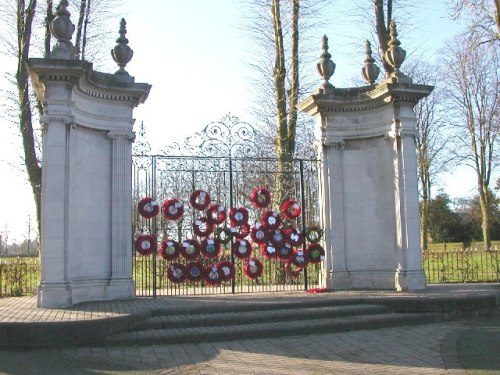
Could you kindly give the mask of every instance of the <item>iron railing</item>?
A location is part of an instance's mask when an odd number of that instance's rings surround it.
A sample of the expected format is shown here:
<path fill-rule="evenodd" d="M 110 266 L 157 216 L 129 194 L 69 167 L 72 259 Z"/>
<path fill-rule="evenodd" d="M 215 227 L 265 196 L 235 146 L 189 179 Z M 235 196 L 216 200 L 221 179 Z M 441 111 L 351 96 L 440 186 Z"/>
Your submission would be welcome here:
<path fill-rule="evenodd" d="M 441 251 L 422 251 L 423 267 L 426 275 L 427 283 L 453 283 L 486 282 L 500 282 L 500 250 L 485 250 L 470 248 L 465 249 L 460 249 Z"/>
<path fill-rule="evenodd" d="M 459 283 L 500 282 L 500 250 L 492 250 L 488 251 L 470 248 L 463 249 L 436 251 L 422 251 L 423 267 L 428 284 L 449 283 Z M 39 257 L 0 257 L 0 297 L 9 297 L 35 294 L 40 280 L 40 270 Z M 156 295 L 166 294 L 170 295 L 190 293 L 232 293 L 231 285 L 226 283 L 217 288 L 214 287 L 210 290 L 196 284 L 184 284 L 183 288 L 166 283 L 165 268 L 168 263 L 156 257 Z M 153 277 L 153 257 L 139 257 L 135 256 L 133 266 L 138 295 L 153 295 L 152 283 Z M 288 284 L 282 284 L 281 290 L 268 282 L 249 282 L 242 275 L 241 269 L 237 269 L 235 284 L 241 286 L 235 291 L 248 292 L 283 290 L 289 290 L 296 287 L 303 288 L 304 284 L 304 274 L 300 275 L 297 279 L 290 279 Z M 316 275 L 320 267 L 308 268 L 309 287 L 314 287 L 314 281 L 319 279 L 320 275 Z M 272 274 L 272 265 L 277 264 L 277 260 L 269 263 L 264 271 L 265 275 Z"/>
<path fill-rule="evenodd" d="M 40 263 L 38 257 L 6 257 L 4 258 L 0 258 L 0 297 L 20 296 L 37 294 L 36 293 L 37 288 L 40 281 Z"/>

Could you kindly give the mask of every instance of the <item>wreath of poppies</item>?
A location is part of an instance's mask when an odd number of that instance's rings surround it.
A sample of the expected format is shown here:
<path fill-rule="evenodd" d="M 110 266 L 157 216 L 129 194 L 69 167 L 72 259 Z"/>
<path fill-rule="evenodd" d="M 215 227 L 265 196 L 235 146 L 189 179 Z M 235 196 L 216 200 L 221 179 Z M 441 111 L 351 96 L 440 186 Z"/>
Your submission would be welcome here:
<path fill-rule="evenodd" d="M 188 240 L 184 240 L 181 244 L 181 253 L 184 258 L 188 260 L 192 260 L 196 258 L 197 258 L 200 253 L 200 246 L 199 242 L 193 239 L 186 239 Z"/>
<path fill-rule="evenodd" d="M 269 238 L 269 234 L 267 230 L 260 224 L 262 223 L 256 223 L 255 225 L 251 227 L 250 232 L 250 236 L 253 242 L 257 243 L 258 244 L 263 244 L 267 243 Z"/>
<path fill-rule="evenodd" d="M 187 275 L 186 268 L 183 264 L 179 263 L 173 263 L 168 266 L 167 272 L 167 276 L 169 280 L 173 283 L 181 283 L 186 279 Z"/>
<path fill-rule="evenodd" d="M 263 265 L 258 259 L 254 258 L 250 258 L 245 261 L 243 268 L 244 274 L 250 279 L 255 279 L 261 276 L 263 271 Z"/>
<path fill-rule="evenodd" d="M 270 193 L 267 189 L 260 187 L 256 187 L 258 188 L 254 188 L 251 194 L 250 199 L 253 205 L 257 208 L 261 209 L 265 208 L 269 205 L 271 201 L 271 197 Z"/>
<path fill-rule="evenodd" d="M 213 231 L 214 226 L 213 225 L 207 218 L 203 217 L 194 221 L 193 226 L 193 232 L 196 236 L 201 237 L 208 237 Z"/>
<path fill-rule="evenodd" d="M 298 267 L 291 261 L 287 261 L 284 266 L 286 274 L 294 278 L 298 276 L 304 269 L 304 267 Z"/>
<path fill-rule="evenodd" d="M 171 260 L 169 261 L 174 260 L 178 258 L 180 251 L 180 244 L 177 242 L 173 240 L 169 239 L 165 239 L 161 241 L 161 243 L 159 253 L 162 259 Z"/>
<path fill-rule="evenodd" d="M 273 245 L 277 247 L 281 246 L 285 243 L 286 237 L 284 231 L 278 228 L 273 231 L 270 232 L 269 237 L 269 242 Z"/>
<path fill-rule="evenodd" d="M 224 281 L 229 281 L 233 279 L 235 274 L 235 269 L 234 265 L 231 261 L 227 260 L 223 260 L 217 263 L 217 265 L 218 269 L 221 270 L 221 280 Z"/>
<path fill-rule="evenodd" d="M 184 207 L 182 203 L 178 200 L 176 199 L 168 199 L 163 203 L 162 208 L 162 214 L 165 219 L 170 220 L 177 220 L 181 219 L 184 213 Z"/>
<path fill-rule="evenodd" d="M 186 267 L 186 274 L 188 279 L 193 282 L 197 282 L 202 280 L 204 276 L 204 270 L 203 265 L 199 262 L 190 262 Z"/>
<path fill-rule="evenodd" d="M 146 198 L 141 199 L 138 204 L 138 211 L 140 215 L 146 219 L 149 219 L 155 216 L 159 213 L 159 205 L 158 201 L 153 198 L 149 197 L 144 197 Z"/>
<path fill-rule="evenodd" d="M 210 264 L 204 271 L 204 279 L 207 284 L 213 286 L 217 286 L 221 284 L 223 276 L 222 274 L 222 270 L 220 270 L 217 264 Z"/>
<path fill-rule="evenodd" d="M 317 264 L 324 260 L 325 255 L 325 251 L 323 247 L 317 243 L 313 243 L 308 246 L 306 250 L 306 253 L 310 263 L 315 264 Z"/>
<path fill-rule="evenodd" d="M 226 244 L 230 242 L 232 235 L 230 228 L 220 227 L 215 230 L 215 237 L 218 242 L 222 244 Z"/>
<path fill-rule="evenodd" d="M 299 251 L 294 252 L 290 258 L 290 262 L 292 262 L 295 266 L 304 268 L 308 266 L 309 260 L 307 254 L 307 253 L 302 250 L 297 250 Z"/>
<path fill-rule="evenodd" d="M 285 243 L 284 245 L 277 248 L 277 254 L 278 258 L 282 261 L 286 261 L 290 260 L 293 254 L 294 254 L 294 250 L 293 249 L 289 244 Z"/>
<path fill-rule="evenodd" d="M 245 223 L 241 225 L 236 227 L 232 227 L 230 230 L 233 237 L 240 239 L 243 239 L 248 236 L 248 235 L 250 231 L 250 227 L 248 223 Z"/>
<path fill-rule="evenodd" d="M 208 207 L 207 212 L 207 218 L 209 222 L 215 225 L 220 224 L 221 224 L 226 220 L 227 214 L 227 213 L 224 207 L 216 204 L 212 204 Z"/>
<path fill-rule="evenodd" d="M 189 202 L 191 206 L 192 207 L 197 210 L 202 211 L 206 209 L 209 206 L 210 202 L 210 196 L 208 192 L 201 190 L 195 190 L 190 196 Z"/>
<path fill-rule="evenodd" d="M 261 255 L 267 259 L 276 259 L 278 256 L 277 250 L 275 246 L 269 243 L 264 244 L 260 245 Z"/>
<path fill-rule="evenodd" d="M 301 212 L 301 206 L 295 199 L 291 198 L 284 201 L 281 206 L 281 211 L 283 215 L 287 220 L 291 221 L 296 219 L 300 216 Z"/>
<path fill-rule="evenodd" d="M 140 255 L 144 256 L 148 256 L 157 251 L 157 242 L 156 238 L 151 235 L 141 235 L 136 238 L 135 243 L 135 249 Z"/>
<path fill-rule="evenodd" d="M 239 226 L 248 222 L 248 219 L 249 215 L 248 211 L 245 207 L 233 208 L 235 207 L 231 208 L 229 212 L 229 216 L 231 224 L 232 227 Z"/>
<path fill-rule="evenodd" d="M 290 227 L 284 230 L 287 240 L 287 242 L 293 246 L 293 247 L 297 247 L 303 244 L 304 240 L 304 235 L 298 228 Z"/>
<path fill-rule="evenodd" d="M 305 233 L 305 236 L 307 240 L 311 243 L 316 243 L 320 241 L 323 235 L 323 231 L 320 227 L 316 226 L 315 226 L 308 228 Z"/>
<path fill-rule="evenodd" d="M 252 252 L 252 247 L 251 243 L 247 240 L 243 239 L 239 240 L 237 240 L 233 243 L 232 247 L 232 251 L 235 257 L 242 259 L 244 259 L 249 258 Z"/>
<path fill-rule="evenodd" d="M 277 228 L 281 226 L 282 220 L 279 214 L 279 212 L 275 211 L 266 211 L 262 216 L 261 224 L 267 229 L 272 230 Z"/>
<path fill-rule="evenodd" d="M 221 244 L 216 240 L 212 238 L 208 238 L 203 240 L 202 239 L 201 245 L 201 249 L 200 249 L 203 256 L 207 259 L 217 258 L 218 257 L 221 250 Z"/>

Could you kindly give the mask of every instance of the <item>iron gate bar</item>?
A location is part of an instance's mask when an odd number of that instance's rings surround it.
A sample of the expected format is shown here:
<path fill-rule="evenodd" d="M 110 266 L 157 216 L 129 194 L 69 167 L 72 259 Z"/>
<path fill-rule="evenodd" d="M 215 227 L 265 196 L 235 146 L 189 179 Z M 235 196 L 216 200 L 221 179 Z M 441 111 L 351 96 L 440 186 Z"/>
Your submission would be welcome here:
<path fill-rule="evenodd" d="M 305 199 L 304 180 L 303 161 L 301 160 L 299 161 L 300 171 L 300 180 L 301 200 L 302 214 L 301 216 L 302 232 L 304 236 L 305 236 L 306 227 L 305 220 L 306 210 Z M 304 270 L 304 288 L 307 292 L 308 288 L 308 282 L 307 267 L 305 267 Z M 305 255 L 306 251 L 306 241 L 304 237 L 304 240 L 302 246 Z"/>

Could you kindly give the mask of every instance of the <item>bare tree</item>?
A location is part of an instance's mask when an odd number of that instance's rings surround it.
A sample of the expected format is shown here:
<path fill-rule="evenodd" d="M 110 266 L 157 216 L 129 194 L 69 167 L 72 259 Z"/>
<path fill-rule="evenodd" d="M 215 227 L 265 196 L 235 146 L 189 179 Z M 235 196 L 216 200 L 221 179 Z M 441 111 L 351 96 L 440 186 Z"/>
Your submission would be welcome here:
<path fill-rule="evenodd" d="M 472 36 L 485 42 L 492 41 L 500 41 L 500 0 L 453 0 L 449 2 L 453 19 L 465 18 L 468 23 L 468 29 Z"/>
<path fill-rule="evenodd" d="M 263 138 L 274 140 L 270 144 L 279 161 L 278 171 L 285 174 L 289 167 L 289 163 L 294 157 L 297 147 L 297 132 L 298 124 L 304 122 L 297 110 L 296 105 L 303 95 L 311 91 L 313 79 L 303 74 L 301 68 L 302 64 L 312 64 L 311 52 L 319 42 L 309 43 L 309 32 L 318 22 L 319 10 L 326 4 L 326 0 L 292 0 L 288 2 L 277 0 L 254 0 L 247 6 L 249 17 L 247 29 L 258 50 L 253 52 L 254 58 L 252 65 L 256 73 L 255 86 L 256 105 L 253 112 L 262 125 L 259 131 Z M 278 181 L 283 185 L 277 187 L 280 198 L 287 194 L 286 177 Z M 310 131 L 310 126 L 304 126 L 302 130 Z"/>
<path fill-rule="evenodd" d="M 428 246 L 428 240 L 430 228 L 430 207 L 432 200 L 432 188 L 439 174 L 446 171 L 451 160 L 449 152 L 446 152 L 449 139 L 449 135 L 445 132 L 445 110 L 442 104 L 442 89 L 439 84 L 436 73 L 436 69 L 431 65 L 422 61 L 414 61 L 408 63 L 406 67 L 409 74 L 413 79 L 415 83 L 430 84 L 435 87 L 432 93 L 427 97 L 422 99 L 415 105 L 414 110 L 418 135 L 416 141 L 419 188 L 421 201 L 420 210 L 421 236 L 421 243 L 422 249 L 426 250 Z"/>
<path fill-rule="evenodd" d="M 27 65 L 28 59 L 41 51 L 48 58 L 51 45 L 51 39 L 49 25 L 53 18 L 53 0 L 47 0 L 44 9 L 42 5 L 37 5 L 37 0 L 7 0 L 0 9 L 0 22 L 5 25 L 6 29 L 0 37 L 0 43 L 5 49 L 16 61 L 16 72 L 6 78 L 15 85 L 15 96 L 6 87 L 1 91 L 7 102 L 14 103 L 7 105 L 13 110 L 9 113 L 17 113 L 18 117 L 14 120 L 21 136 L 23 153 L 23 162 L 27 172 L 35 203 L 38 232 L 40 228 L 41 165 L 36 123 L 35 119 L 42 109 L 32 93 Z M 83 14 L 83 20 L 78 25 L 79 44 L 83 46 L 79 57 L 84 57 L 84 49 L 87 42 L 92 41 L 92 45 L 97 45 L 105 34 L 103 26 L 104 20 L 111 10 L 114 1 L 96 0 L 92 2 L 93 6 L 90 6 L 90 0 L 82 0 L 79 14 Z M 89 17 L 96 13 L 95 29 L 91 35 L 87 27 Z M 43 18 L 43 27 L 38 24 L 37 15 Z M 15 28 L 8 29 L 10 25 L 15 25 Z M 33 54 L 33 48 L 38 52 Z M 8 112 L 3 116 L 10 116 Z"/>
<path fill-rule="evenodd" d="M 475 172 L 482 216 L 482 227 L 484 246 L 487 250 L 491 247 L 489 219 L 490 215 L 491 201 L 490 180 L 492 171 L 498 161 L 498 153 L 496 149 L 498 145 L 500 125 L 499 52 L 494 42 L 482 43 L 467 36 L 457 36 L 445 52 L 442 76 L 445 83 L 450 121 L 455 133 L 454 153 L 458 161 L 472 168 Z"/>

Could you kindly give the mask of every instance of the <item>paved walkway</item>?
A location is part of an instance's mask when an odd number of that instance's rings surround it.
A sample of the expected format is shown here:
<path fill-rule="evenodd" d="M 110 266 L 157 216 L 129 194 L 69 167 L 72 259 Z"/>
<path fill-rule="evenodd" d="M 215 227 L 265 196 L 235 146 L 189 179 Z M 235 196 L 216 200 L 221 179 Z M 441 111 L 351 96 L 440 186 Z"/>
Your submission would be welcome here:
<path fill-rule="evenodd" d="M 456 374 L 492 375 L 500 372 L 500 313 L 492 316 L 431 324 L 339 333 L 279 338 L 230 341 L 226 342 L 135 347 L 83 347 L 63 349 L 42 349 L 23 351 L 0 351 L 0 374 L 213 374 Z M 115 314 L 123 314 L 124 309 L 114 312 L 110 310 L 116 304 L 109 304 L 109 309 L 102 308 L 102 304 L 84 304 L 77 308 L 78 313 L 71 313 L 66 310 L 32 311 L 31 319 L 39 319 L 43 316 L 54 321 L 70 319 L 83 319 L 86 313 L 96 319 Z M 131 311 L 160 305 L 201 303 L 212 301 L 232 301 L 220 296 L 156 300 L 146 299 L 125 303 Z M 16 322 L 30 320 L 30 314 L 11 309 L 10 314 L 6 306 L 14 304 L 29 306 L 34 300 L 22 299 L 0 300 L 0 323 L 6 318 Z M 481 292 L 481 287 L 458 287 L 447 292 L 470 294 Z M 266 299 L 265 296 L 245 296 L 238 300 Z M 432 290 L 425 293 L 445 293 L 447 290 Z"/>

